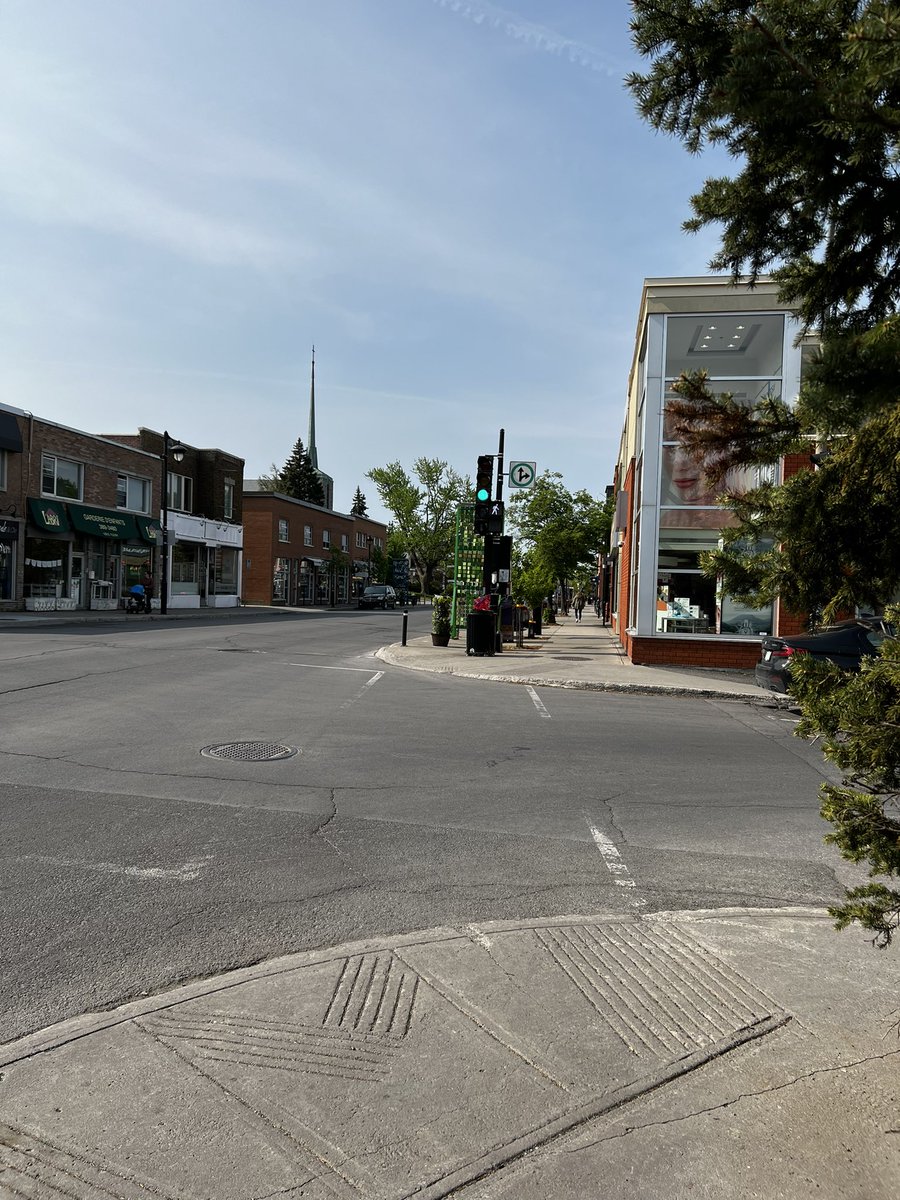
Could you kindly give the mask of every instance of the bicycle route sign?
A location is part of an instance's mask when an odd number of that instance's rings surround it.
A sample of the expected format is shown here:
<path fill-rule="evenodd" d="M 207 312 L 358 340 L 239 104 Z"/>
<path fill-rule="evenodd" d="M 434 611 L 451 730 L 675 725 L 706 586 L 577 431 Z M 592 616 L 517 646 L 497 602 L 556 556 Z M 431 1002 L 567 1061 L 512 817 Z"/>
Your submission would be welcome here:
<path fill-rule="evenodd" d="M 530 487 L 534 484 L 536 475 L 536 462 L 511 461 L 509 465 L 508 480 L 510 487 L 525 489 Z"/>

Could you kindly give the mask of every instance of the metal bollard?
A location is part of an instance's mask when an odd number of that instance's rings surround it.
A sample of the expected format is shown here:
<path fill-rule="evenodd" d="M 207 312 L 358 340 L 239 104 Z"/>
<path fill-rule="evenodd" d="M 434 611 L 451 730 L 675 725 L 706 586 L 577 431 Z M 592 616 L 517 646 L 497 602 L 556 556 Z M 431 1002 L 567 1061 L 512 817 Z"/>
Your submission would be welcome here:
<path fill-rule="evenodd" d="M 407 638 L 408 618 L 409 614 L 406 608 L 403 613 L 402 624 L 402 630 L 401 645 L 405 647 L 407 644 Z"/>

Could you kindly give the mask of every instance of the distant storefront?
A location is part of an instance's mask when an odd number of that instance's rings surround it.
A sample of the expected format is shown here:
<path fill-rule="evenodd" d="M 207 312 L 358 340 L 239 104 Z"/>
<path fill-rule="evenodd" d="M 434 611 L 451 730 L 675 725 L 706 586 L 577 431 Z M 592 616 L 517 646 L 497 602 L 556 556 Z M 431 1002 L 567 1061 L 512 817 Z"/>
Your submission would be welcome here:
<path fill-rule="evenodd" d="M 168 603 L 170 608 L 233 607 L 240 603 L 240 564 L 243 534 L 242 526 L 183 513 L 170 513 L 168 519 L 170 534 L 174 538 L 169 558 L 171 577 L 168 592 Z"/>
<path fill-rule="evenodd" d="M 117 607 L 130 586 L 147 570 L 153 571 L 160 532 L 159 522 L 151 518 L 77 503 L 45 498 L 29 498 L 27 502 L 28 515 L 23 548 L 23 594 L 26 607 L 32 609 L 100 609 Z"/>

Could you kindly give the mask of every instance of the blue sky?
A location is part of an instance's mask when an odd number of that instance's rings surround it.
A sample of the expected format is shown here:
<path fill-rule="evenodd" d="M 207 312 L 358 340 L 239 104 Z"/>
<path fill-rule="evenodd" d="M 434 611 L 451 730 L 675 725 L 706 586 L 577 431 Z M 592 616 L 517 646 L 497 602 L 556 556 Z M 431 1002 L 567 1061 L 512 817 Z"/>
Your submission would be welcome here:
<path fill-rule="evenodd" d="M 367 470 L 398 458 L 408 467 L 418 455 L 444 458 L 462 473 L 473 474 L 477 454 L 494 452 L 503 426 L 508 456 L 562 472 L 566 486 L 604 494 L 618 447 L 641 285 L 645 276 L 704 274 L 715 240 L 681 233 L 690 196 L 723 161 L 694 157 L 641 123 L 621 80 L 639 62 L 629 42 L 627 0 L 518 0 L 508 6 L 469 0 L 5 0 L 0 13 L 0 239 L 0 400 L 92 432 L 128 432 L 145 425 L 244 456 L 248 477 L 283 461 L 307 428 L 310 346 L 316 344 L 318 462 L 335 478 L 335 507 L 346 510 L 359 484 L 376 516 L 382 513 Z"/>

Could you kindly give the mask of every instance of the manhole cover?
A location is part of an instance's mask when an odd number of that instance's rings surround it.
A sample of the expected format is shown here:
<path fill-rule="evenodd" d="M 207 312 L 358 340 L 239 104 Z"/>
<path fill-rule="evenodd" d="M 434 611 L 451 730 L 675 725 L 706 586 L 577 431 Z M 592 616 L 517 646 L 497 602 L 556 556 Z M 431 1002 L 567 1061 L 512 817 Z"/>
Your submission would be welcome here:
<path fill-rule="evenodd" d="M 282 744 L 263 741 L 248 741 L 213 745 L 202 748 L 200 752 L 202 756 L 217 759 L 244 761 L 271 761 L 289 758 L 299 753 L 297 749 Z"/>
<path fill-rule="evenodd" d="M 557 656 L 553 656 L 555 660 L 562 661 L 590 661 L 590 658 L 586 656 L 558 655 Z"/>

